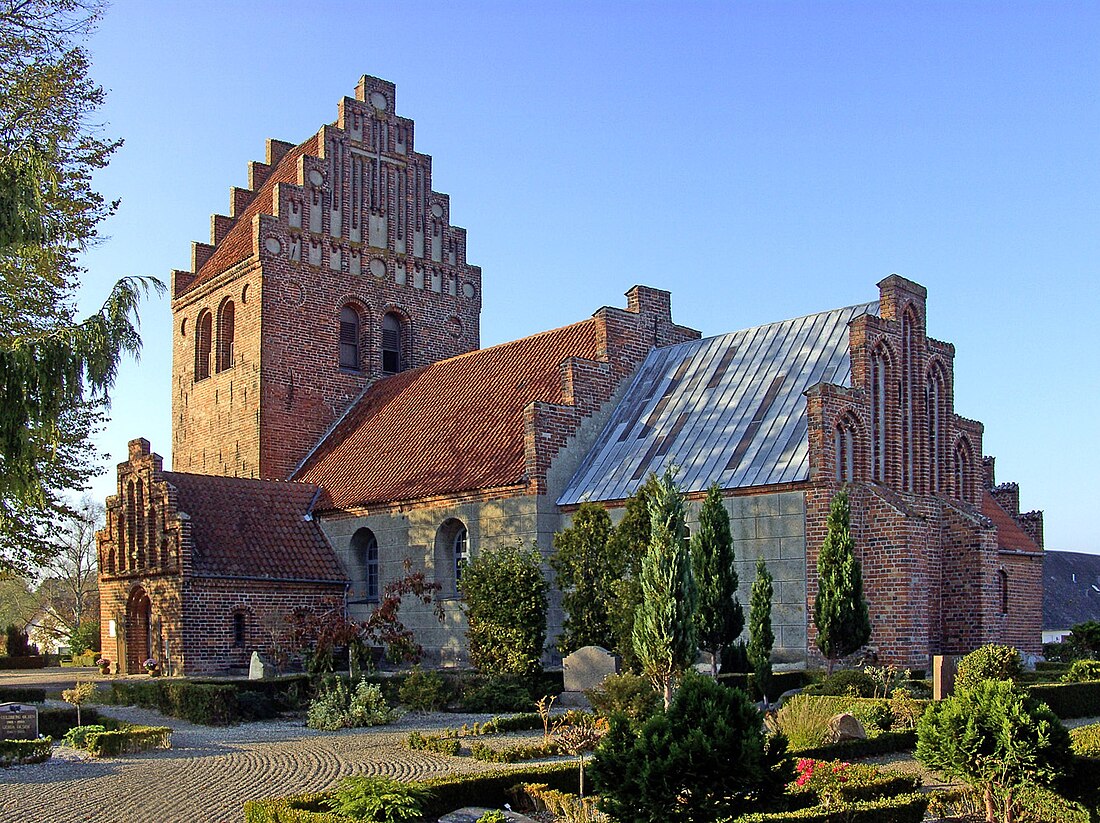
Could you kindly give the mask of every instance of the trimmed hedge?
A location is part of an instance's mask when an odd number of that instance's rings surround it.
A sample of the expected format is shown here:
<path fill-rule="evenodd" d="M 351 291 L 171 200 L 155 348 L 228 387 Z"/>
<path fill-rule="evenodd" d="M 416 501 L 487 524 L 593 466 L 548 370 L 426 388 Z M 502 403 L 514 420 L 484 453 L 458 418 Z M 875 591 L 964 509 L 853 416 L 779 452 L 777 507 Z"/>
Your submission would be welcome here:
<path fill-rule="evenodd" d="M 1030 695 L 1046 703 L 1059 718 L 1065 719 L 1083 717 L 1100 716 L 1100 681 L 1089 682 L 1046 684 L 1038 684 L 1027 687 Z"/>
<path fill-rule="evenodd" d="M 510 770 L 499 770 L 470 775 L 447 775 L 415 782 L 433 792 L 424 809 L 425 818 L 434 819 L 456 808 L 467 806 L 499 806 L 512 801 L 508 790 L 521 783 L 540 783 L 562 791 L 574 791 L 579 783 L 578 767 L 571 763 L 539 765 Z M 245 823 L 347 823 L 349 818 L 332 813 L 322 802 L 329 794 L 315 793 L 279 798 L 246 801 L 244 805 Z"/>
<path fill-rule="evenodd" d="M 215 726 L 229 725 L 240 720 L 237 690 L 234 686 L 171 680 L 152 679 L 146 682 L 111 683 L 111 696 L 106 702 L 122 705 L 135 705 L 156 710 L 165 715 L 181 718 L 196 724 Z"/>
<path fill-rule="evenodd" d="M 780 695 L 789 690 L 804 688 L 814 681 L 812 673 L 801 670 L 795 670 L 786 672 L 774 672 L 770 682 L 768 698 L 773 702 L 778 699 Z M 754 693 L 755 674 L 750 673 L 731 673 L 718 675 L 718 682 L 732 688 L 738 688 L 750 695 Z"/>
<path fill-rule="evenodd" d="M 44 668 L 51 665 L 54 656 L 49 655 L 13 656 L 0 656 L 0 670 L 19 670 Z"/>
<path fill-rule="evenodd" d="M 23 687 L 0 687 L 0 703 L 5 702 L 28 703 L 40 703 L 45 701 L 46 697 L 46 689 Z"/>
<path fill-rule="evenodd" d="M 557 742 L 551 739 L 530 743 L 521 743 L 495 748 L 476 740 L 470 744 L 470 752 L 472 757 L 477 760 L 502 763 L 509 763 L 561 756 L 565 754 Z"/>
<path fill-rule="evenodd" d="M 432 735 L 424 735 L 417 731 L 412 731 L 407 738 L 407 747 L 412 750 L 424 750 L 449 756 L 459 756 L 461 745 L 457 736 L 450 736 L 440 737 Z"/>
<path fill-rule="evenodd" d="M 38 722 L 39 734 L 61 739 L 72 728 L 78 726 L 77 719 L 77 713 L 75 708 L 43 708 L 38 711 Z M 81 707 L 81 720 L 83 725 L 101 724 L 106 726 L 113 722 L 110 718 L 103 718 L 95 708 Z"/>
<path fill-rule="evenodd" d="M 849 740 L 814 748 L 801 750 L 792 750 L 790 754 L 802 758 L 811 758 L 817 760 L 850 760 L 891 753 L 911 750 L 915 748 L 917 735 L 915 729 L 896 732 L 883 732 L 876 737 L 862 740 Z"/>
<path fill-rule="evenodd" d="M 52 740 L 49 736 L 33 740 L 8 740 L 0 741 L 0 767 L 44 762 L 52 757 Z"/>
<path fill-rule="evenodd" d="M 86 749 L 93 757 L 116 756 L 126 754 L 137 753 L 154 749 L 167 749 L 171 747 L 170 741 L 172 730 L 168 727 L 133 726 L 123 729 L 92 733 L 86 737 Z"/>
<path fill-rule="evenodd" d="M 229 686 L 235 689 L 238 695 L 251 692 L 261 694 L 273 701 L 282 710 L 295 710 L 308 704 L 313 694 L 313 688 L 310 676 L 306 674 L 292 674 L 255 680 L 243 679 L 213 679 L 193 678 L 189 682 L 199 685 Z M 383 682 L 387 678 L 367 677 L 368 682 Z"/>
<path fill-rule="evenodd" d="M 1080 757 L 1100 758 L 1100 723 L 1070 729 L 1073 752 Z"/>
<path fill-rule="evenodd" d="M 889 798 L 845 804 L 833 807 L 814 806 L 793 811 L 749 814 L 736 818 L 735 823 L 784 823 L 789 820 L 798 823 L 919 823 L 923 820 L 929 801 L 928 795 L 915 793 Z"/>

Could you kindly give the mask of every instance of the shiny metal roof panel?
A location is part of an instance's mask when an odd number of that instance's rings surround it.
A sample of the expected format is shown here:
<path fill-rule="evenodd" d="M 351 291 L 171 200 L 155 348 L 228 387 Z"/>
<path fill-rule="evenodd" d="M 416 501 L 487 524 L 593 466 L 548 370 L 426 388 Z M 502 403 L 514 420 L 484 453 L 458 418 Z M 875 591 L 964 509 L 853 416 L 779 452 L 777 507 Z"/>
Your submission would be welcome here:
<path fill-rule="evenodd" d="M 725 489 L 794 482 L 808 478 L 808 453 L 805 390 L 819 382 L 850 385 L 848 324 L 859 315 L 878 312 L 878 302 L 838 309 L 654 350 L 642 364 L 593 447 L 589 450 L 557 504 L 567 505 L 589 500 L 619 500 L 632 495 L 651 472 L 662 472 L 667 465 L 679 466 L 678 483 L 685 492 L 703 491 L 716 481 Z"/>

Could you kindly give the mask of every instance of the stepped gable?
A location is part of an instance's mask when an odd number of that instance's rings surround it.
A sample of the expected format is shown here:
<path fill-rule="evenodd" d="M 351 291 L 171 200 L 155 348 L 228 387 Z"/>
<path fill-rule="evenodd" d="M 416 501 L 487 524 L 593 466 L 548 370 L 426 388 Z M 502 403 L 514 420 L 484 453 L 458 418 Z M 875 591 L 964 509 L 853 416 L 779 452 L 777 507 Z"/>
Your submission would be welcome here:
<path fill-rule="evenodd" d="M 195 576 L 322 582 L 343 582 L 347 577 L 317 524 L 307 516 L 318 493 L 317 487 L 312 484 L 171 472 L 163 472 L 163 477 L 176 491 L 177 510 L 189 517 L 192 546 L 192 568 Z"/>
<path fill-rule="evenodd" d="M 569 506 L 589 500 L 622 500 L 634 494 L 652 472 L 660 473 L 668 466 L 678 466 L 677 482 L 685 492 L 704 491 L 717 481 L 725 489 L 805 481 L 810 476 L 806 390 L 819 382 L 850 386 L 849 323 L 862 315 L 879 313 L 879 303 L 873 302 L 824 312 L 651 351 L 601 433 L 556 503 Z"/>
<path fill-rule="evenodd" d="M 173 297 L 179 298 L 251 258 L 283 258 L 291 263 L 332 266 L 335 260 L 352 275 L 368 275 L 429 290 L 480 298 L 480 269 L 466 262 L 466 230 L 451 224 L 449 196 L 432 190 L 432 156 L 413 151 L 414 122 L 396 114 L 396 89 L 392 82 L 364 75 L 357 85 L 355 98 L 346 97 L 339 103 L 337 120 L 298 145 L 268 139 L 265 161 L 249 163 L 249 188 L 230 188 L 230 215 L 211 215 L 210 243 L 192 243 L 191 270 L 173 272 Z"/>
<path fill-rule="evenodd" d="M 991 520 L 997 531 L 997 542 L 1000 549 L 1041 553 L 1043 549 L 1025 532 L 1020 527 L 1011 515 L 1000 505 L 989 491 L 985 490 L 982 498 L 981 513 Z"/>
<path fill-rule="evenodd" d="M 602 359 L 599 320 L 589 320 L 459 356 L 381 380 L 369 388 L 294 474 L 294 478 L 324 488 L 317 510 L 332 510 L 525 484 L 525 409 L 535 401 L 553 404 L 569 403 L 563 391 L 562 366 L 569 358 Z"/>

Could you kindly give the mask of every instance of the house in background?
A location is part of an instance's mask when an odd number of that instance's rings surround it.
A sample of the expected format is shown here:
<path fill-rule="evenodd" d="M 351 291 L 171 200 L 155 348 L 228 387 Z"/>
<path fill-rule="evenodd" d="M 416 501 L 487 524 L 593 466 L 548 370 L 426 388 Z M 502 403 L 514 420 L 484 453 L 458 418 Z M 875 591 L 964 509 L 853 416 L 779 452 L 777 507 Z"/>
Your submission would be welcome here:
<path fill-rule="evenodd" d="M 445 620 L 412 602 L 401 613 L 436 664 L 461 663 L 465 656 L 464 618 L 456 595 L 463 561 L 495 545 L 533 542 L 545 556 L 581 501 L 600 501 L 616 515 L 649 474 L 676 465 L 692 521 L 708 486 L 719 483 L 733 522 L 744 603 L 758 556 L 776 575 L 777 660 L 797 662 L 812 658 L 816 558 L 831 497 L 847 485 L 873 624 L 872 644 L 883 661 L 924 669 L 931 653 L 962 653 L 991 640 L 1039 650 L 1043 579 L 1042 513 L 1019 513 L 1017 487 L 994 484 L 992 458 L 982 459 L 982 425 L 954 411 L 954 346 L 927 336 L 927 291 L 897 274 L 882 280 L 873 301 L 712 337 L 673 322 L 670 292 L 641 285 L 629 289 L 625 308 L 604 307 L 579 323 L 480 349 L 481 271 L 466 261 L 466 232 L 450 222 L 450 200 L 431 187 L 431 158 L 414 149 L 414 123 L 397 115 L 394 84 L 365 76 L 332 123 L 298 145 L 269 140 L 265 161 L 249 164 L 249 187 L 231 189 L 230 214 L 212 216 L 210 243 L 193 244 L 191 270 L 173 273 L 173 472 L 142 438 L 132 441 L 98 541 L 105 650 L 116 648 L 122 672 L 137 671 L 147 655 L 171 661 L 178 672 L 215 673 L 242 666 L 290 611 L 338 594 L 354 619 L 364 619 L 408 562 L 443 584 Z M 555 596 L 549 617 L 551 643 L 563 619 Z"/>
<path fill-rule="evenodd" d="M 1061 551 L 1046 551 L 1043 563 L 1044 591 L 1043 608 L 1042 639 L 1044 643 L 1061 642 L 1070 634 L 1073 626 L 1088 621 L 1100 621 L 1100 555 L 1085 553 Z"/>

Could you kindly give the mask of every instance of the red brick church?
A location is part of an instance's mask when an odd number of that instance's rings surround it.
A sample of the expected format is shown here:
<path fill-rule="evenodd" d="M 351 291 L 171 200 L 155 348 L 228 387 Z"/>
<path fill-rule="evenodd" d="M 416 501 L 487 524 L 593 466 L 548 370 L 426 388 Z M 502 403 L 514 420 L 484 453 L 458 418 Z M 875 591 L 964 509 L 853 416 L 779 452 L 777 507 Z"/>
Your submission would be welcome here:
<path fill-rule="evenodd" d="M 614 515 L 650 473 L 676 464 L 692 517 L 705 490 L 716 481 L 725 490 L 742 585 L 747 588 L 759 556 L 775 575 L 776 660 L 798 663 L 809 655 L 816 558 L 831 494 L 847 483 L 873 624 L 872 646 L 882 660 L 924 668 L 931 653 L 961 653 L 991 640 L 1039 651 L 1042 597 L 1042 514 L 1020 512 L 1016 485 L 995 485 L 992 458 L 982 456 L 982 424 L 954 413 L 952 345 L 927 336 L 926 289 L 894 274 L 880 282 L 874 301 L 708 338 L 672 321 L 670 293 L 640 285 L 628 290 L 626 308 L 605 307 L 578 323 L 486 349 L 480 347 L 481 271 L 466 261 L 466 231 L 452 224 L 449 199 L 432 188 L 430 156 L 416 151 L 413 121 L 397 115 L 394 84 L 366 76 L 338 108 L 337 120 L 298 145 L 269 140 L 265 161 L 249 163 L 249 187 L 231 189 L 229 214 L 212 216 L 210 243 L 193 243 L 191 270 L 173 272 L 173 472 L 142 438 L 132 441 L 98 541 L 104 653 L 132 673 L 150 656 L 175 673 L 220 673 L 242 667 L 293 609 L 340 596 L 352 618 L 366 618 L 384 586 L 410 563 L 443 584 L 445 621 L 410 605 L 403 613 L 436 664 L 462 664 L 466 650 L 456 585 L 462 562 L 488 546 L 533 540 L 545 556 L 581 501 L 601 501 Z M 563 618 L 553 601 L 550 637 Z"/>

